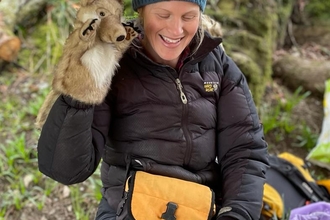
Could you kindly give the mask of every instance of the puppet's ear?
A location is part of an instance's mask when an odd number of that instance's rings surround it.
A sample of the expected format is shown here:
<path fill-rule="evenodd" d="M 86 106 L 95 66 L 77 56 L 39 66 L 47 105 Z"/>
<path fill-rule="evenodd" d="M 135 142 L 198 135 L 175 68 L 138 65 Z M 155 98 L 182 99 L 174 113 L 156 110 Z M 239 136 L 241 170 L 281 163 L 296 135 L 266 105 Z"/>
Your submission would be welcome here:
<path fill-rule="evenodd" d="M 124 4 L 124 0 L 115 0 L 118 2 L 122 5 Z"/>
<path fill-rule="evenodd" d="M 95 0 L 81 0 L 81 6 L 86 6 L 93 3 Z"/>

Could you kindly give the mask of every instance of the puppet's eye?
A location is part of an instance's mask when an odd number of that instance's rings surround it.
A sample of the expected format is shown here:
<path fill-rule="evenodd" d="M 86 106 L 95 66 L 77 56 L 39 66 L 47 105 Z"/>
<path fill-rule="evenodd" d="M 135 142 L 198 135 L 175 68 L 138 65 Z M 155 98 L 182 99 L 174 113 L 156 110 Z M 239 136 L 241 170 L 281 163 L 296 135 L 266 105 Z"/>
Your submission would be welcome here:
<path fill-rule="evenodd" d="M 101 17 L 105 16 L 105 13 L 104 12 L 100 12 L 100 16 L 103 16 Z"/>

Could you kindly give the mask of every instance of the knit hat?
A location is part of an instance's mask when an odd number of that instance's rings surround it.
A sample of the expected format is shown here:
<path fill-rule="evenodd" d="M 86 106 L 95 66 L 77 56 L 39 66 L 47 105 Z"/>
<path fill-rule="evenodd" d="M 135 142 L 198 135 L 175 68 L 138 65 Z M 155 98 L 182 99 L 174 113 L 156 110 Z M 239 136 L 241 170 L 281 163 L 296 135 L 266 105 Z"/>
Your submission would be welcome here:
<path fill-rule="evenodd" d="M 172 1 L 170 0 L 132 0 L 132 6 L 135 11 L 139 8 L 146 5 L 163 1 Z M 206 4 L 206 0 L 180 0 L 178 1 L 183 1 L 190 2 L 194 3 L 200 6 L 201 11 L 204 11 Z"/>

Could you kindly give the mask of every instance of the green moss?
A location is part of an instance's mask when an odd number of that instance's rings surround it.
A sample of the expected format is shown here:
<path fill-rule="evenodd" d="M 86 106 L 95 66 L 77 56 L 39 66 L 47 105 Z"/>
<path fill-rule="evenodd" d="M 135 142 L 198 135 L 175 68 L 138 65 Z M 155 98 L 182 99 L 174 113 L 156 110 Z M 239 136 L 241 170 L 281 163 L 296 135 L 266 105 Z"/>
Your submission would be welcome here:
<path fill-rule="evenodd" d="M 250 57 L 243 53 L 237 52 L 232 52 L 231 56 L 245 76 L 246 76 L 250 89 L 255 101 L 256 105 L 259 105 L 264 93 L 263 91 L 264 89 L 262 79 L 263 81 L 263 71 L 259 65 Z"/>
<path fill-rule="evenodd" d="M 132 6 L 132 2 L 129 0 L 124 0 L 124 16 L 130 18 L 130 17 L 134 17 L 138 14 L 133 10 Z"/>
<path fill-rule="evenodd" d="M 212 17 L 217 21 L 221 23 L 222 27 L 224 27 L 230 29 L 236 28 L 240 29 L 243 25 L 243 22 L 240 20 L 238 12 L 236 15 L 235 13 L 229 14 L 225 14 L 212 11 L 211 12 L 207 11 L 206 14 L 210 15 Z"/>
<path fill-rule="evenodd" d="M 312 18 L 322 20 L 322 19 L 329 20 L 330 20 L 330 12 L 329 14 L 330 8 L 330 1 L 326 0 L 311 0 L 313 1 L 309 1 L 306 5 L 305 10 L 308 16 Z"/>
<path fill-rule="evenodd" d="M 269 80 L 272 73 L 272 54 L 276 44 L 278 19 L 277 14 L 277 9 L 272 2 L 256 0 L 242 0 L 240 1 L 224 0 L 219 2 L 220 13 L 211 13 L 209 14 L 219 21 L 226 30 L 224 34 L 224 46 L 229 56 L 231 56 L 245 75 L 247 79 L 256 104 L 259 105 L 264 93 L 265 84 Z"/>
<path fill-rule="evenodd" d="M 220 2 L 219 0 L 218 6 L 221 12 L 225 13 L 231 11 L 232 11 L 236 8 L 235 1 L 231 0 L 221 0 Z"/>
<path fill-rule="evenodd" d="M 17 1 L 7 0 L 6 1 L 2 1 L 0 4 L 0 11 L 3 18 L 5 18 L 4 20 L 8 29 L 11 30 L 12 30 L 16 22 L 16 11 L 12 11 L 18 8 L 17 7 L 16 4 L 18 4 Z"/>
<path fill-rule="evenodd" d="M 235 35 L 229 37 L 224 40 L 224 45 L 231 44 L 232 51 L 235 52 L 243 52 L 253 59 L 254 59 L 258 65 L 263 66 L 264 61 L 265 57 L 266 57 L 270 56 L 271 52 L 270 47 L 267 41 L 261 37 L 252 34 L 247 31 L 237 31 Z"/>
<path fill-rule="evenodd" d="M 255 101 L 257 105 L 259 104 L 264 92 L 265 83 L 270 79 L 272 72 L 272 47 L 269 39 L 263 37 L 257 36 L 247 31 L 243 30 L 244 31 L 237 31 L 234 35 L 224 39 L 224 46 L 229 56 L 232 56 L 233 60 L 235 61 L 246 76 L 248 80 L 250 88 L 253 94 Z"/>
<path fill-rule="evenodd" d="M 274 19 L 273 14 L 269 13 L 256 13 L 245 14 L 241 14 L 241 19 L 243 22 L 246 29 L 247 30 L 256 35 L 262 37 L 268 34 L 266 33 L 274 27 L 273 21 Z"/>
<path fill-rule="evenodd" d="M 259 104 L 263 96 L 266 83 L 270 80 L 272 72 L 272 55 L 277 43 L 279 25 L 278 21 L 279 17 L 279 3 L 274 1 L 252 0 L 240 0 L 236 1 L 228 0 L 219 1 L 219 9 L 220 13 L 210 12 L 209 14 L 222 24 L 224 28 L 224 46 L 229 56 L 230 55 L 247 77 L 249 85 L 254 97 L 256 103 Z M 289 8 L 293 0 L 286 0 L 281 3 Z M 290 9 L 286 8 L 282 13 L 286 13 L 287 17 L 290 13 Z"/>
<path fill-rule="evenodd" d="M 279 48 L 282 48 L 286 35 L 286 31 L 288 22 L 292 12 L 294 1 L 292 0 L 289 0 L 285 1 L 284 3 L 284 1 L 277 7 L 278 9 L 277 16 L 278 26 L 275 30 L 277 31 L 277 38 L 275 39 L 274 40 Z"/>

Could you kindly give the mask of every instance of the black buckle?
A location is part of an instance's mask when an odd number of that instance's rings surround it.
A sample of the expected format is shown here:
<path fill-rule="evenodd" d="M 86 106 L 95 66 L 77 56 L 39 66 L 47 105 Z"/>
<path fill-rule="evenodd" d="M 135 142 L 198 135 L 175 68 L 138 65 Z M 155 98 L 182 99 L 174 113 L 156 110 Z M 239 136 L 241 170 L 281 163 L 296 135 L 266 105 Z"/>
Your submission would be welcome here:
<path fill-rule="evenodd" d="M 165 220 L 176 220 L 176 219 L 175 215 L 174 215 L 178 206 L 176 203 L 172 202 L 168 202 L 167 204 L 167 208 L 165 212 L 163 213 L 162 214 L 161 218 Z"/>

